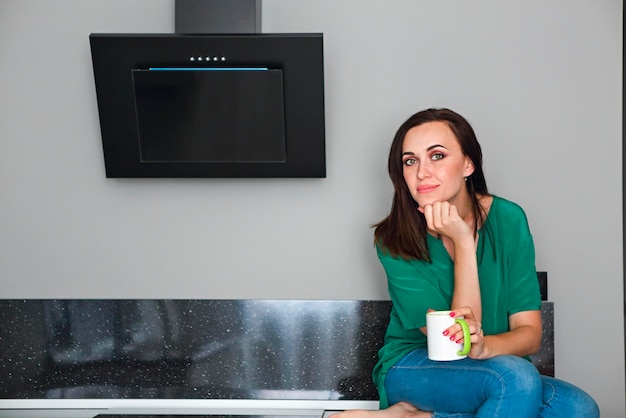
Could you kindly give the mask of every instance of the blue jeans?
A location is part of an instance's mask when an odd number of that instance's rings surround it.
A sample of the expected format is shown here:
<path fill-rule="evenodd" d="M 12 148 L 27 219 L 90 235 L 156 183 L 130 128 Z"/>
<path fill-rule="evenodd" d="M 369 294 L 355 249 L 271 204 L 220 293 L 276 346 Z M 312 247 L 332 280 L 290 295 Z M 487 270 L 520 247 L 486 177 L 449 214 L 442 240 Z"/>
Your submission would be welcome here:
<path fill-rule="evenodd" d="M 427 349 L 420 348 L 410 353 L 393 366 L 388 372 L 385 383 L 385 387 L 390 405 L 403 401 L 407 402 L 424 411 L 433 411 L 432 417 L 454 417 L 458 418 L 481 417 L 513 417 L 517 418 L 532 417 L 543 417 L 594 418 L 600 415 L 598 405 L 586 392 L 564 381 L 541 375 L 533 364 L 522 358 L 514 356 L 499 356 L 485 360 L 464 359 L 446 362 L 432 361 L 427 358 Z"/>

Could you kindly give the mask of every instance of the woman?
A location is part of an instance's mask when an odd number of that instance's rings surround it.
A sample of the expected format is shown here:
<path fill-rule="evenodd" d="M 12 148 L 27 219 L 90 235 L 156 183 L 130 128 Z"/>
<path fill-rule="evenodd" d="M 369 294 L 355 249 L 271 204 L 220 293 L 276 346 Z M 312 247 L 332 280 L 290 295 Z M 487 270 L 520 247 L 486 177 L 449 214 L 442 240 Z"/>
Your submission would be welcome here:
<path fill-rule="evenodd" d="M 373 375 L 380 394 L 381 411 L 345 411 L 343 416 L 486 417 L 598 417 L 600 412 L 593 399 L 579 388 L 560 380 L 540 375 L 527 357 L 539 351 L 542 332 L 540 292 L 536 275 L 534 245 L 524 211 L 516 204 L 488 193 L 482 167 L 482 152 L 472 128 L 464 118 L 449 109 L 429 109 L 413 114 L 398 130 L 392 143 L 388 163 L 389 172 L 395 191 L 390 214 L 375 227 L 375 241 L 379 258 L 387 274 L 389 294 L 393 304 L 390 321 Z M 426 313 L 430 310 L 452 310 L 451 316 L 464 316 L 468 323 L 471 335 L 471 351 L 466 359 L 444 362 L 430 361 L 427 356 Z M 463 343 L 462 328 L 457 324 L 443 332 L 452 340 Z"/>

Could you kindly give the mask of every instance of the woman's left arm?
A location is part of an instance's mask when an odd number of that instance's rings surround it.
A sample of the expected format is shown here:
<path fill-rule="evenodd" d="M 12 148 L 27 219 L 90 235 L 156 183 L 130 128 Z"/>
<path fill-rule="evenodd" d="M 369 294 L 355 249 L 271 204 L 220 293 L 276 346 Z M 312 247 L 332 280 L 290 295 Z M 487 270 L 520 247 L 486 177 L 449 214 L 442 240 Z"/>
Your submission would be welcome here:
<path fill-rule="evenodd" d="M 472 347 L 469 356 L 476 359 L 487 359 L 499 355 L 510 355 L 525 356 L 534 354 L 538 352 L 540 348 L 542 333 L 542 328 L 541 311 L 537 310 L 530 310 L 516 313 L 509 317 L 510 331 L 499 334 L 485 336 L 481 333 L 472 336 Z"/>

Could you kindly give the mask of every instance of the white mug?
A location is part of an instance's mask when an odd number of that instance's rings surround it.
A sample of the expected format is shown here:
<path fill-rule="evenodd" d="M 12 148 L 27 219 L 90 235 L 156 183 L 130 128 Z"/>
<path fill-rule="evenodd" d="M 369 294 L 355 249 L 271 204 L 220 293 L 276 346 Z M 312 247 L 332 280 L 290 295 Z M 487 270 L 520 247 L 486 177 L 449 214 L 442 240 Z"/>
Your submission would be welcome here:
<path fill-rule="evenodd" d="M 470 333 L 468 325 L 462 316 L 454 317 L 450 316 L 451 311 L 432 311 L 427 313 L 426 317 L 427 323 L 427 334 L 428 358 L 437 361 L 451 361 L 466 358 L 471 348 Z M 443 335 L 444 331 L 456 323 L 459 323 L 463 329 L 464 337 L 463 343 L 458 343 L 454 341 L 450 340 L 450 336 Z"/>

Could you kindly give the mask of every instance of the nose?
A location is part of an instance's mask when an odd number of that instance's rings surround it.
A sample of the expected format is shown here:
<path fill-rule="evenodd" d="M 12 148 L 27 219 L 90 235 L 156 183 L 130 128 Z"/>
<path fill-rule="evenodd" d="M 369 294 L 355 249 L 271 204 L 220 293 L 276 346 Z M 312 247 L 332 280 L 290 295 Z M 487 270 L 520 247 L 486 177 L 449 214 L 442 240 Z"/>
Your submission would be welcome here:
<path fill-rule="evenodd" d="M 429 177 L 430 177 L 430 167 L 428 161 L 424 162 L 420 162 L 417 166 L 416 175 L 419 180 Z"/>

